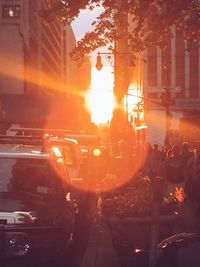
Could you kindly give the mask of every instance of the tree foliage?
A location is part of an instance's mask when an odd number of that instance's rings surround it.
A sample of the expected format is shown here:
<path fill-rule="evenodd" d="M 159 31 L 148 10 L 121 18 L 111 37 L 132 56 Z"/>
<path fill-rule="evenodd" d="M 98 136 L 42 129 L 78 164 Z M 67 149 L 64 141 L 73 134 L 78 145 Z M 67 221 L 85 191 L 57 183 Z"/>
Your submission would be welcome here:
<path fill-rule="evenodd" d="M 73 54 L 75 58 L 79 58 L 91 52 L 100 47 L 108 46 L 112 49 L 112 44 L 117 40 L 121 38 L 120 34 L 124 28 L 128 27 L 129 31 L 128 39 L 129 47 L 129 51 L 135 52 L 142 51 L 146 48 L 155 46 L 164 47 L 169 36 L 169 31 L 172 26 L 175 25 L 177 30 L 182 33 L 183 37 L 188 45 L 199 43 L 200 31 L 200 0 L 55 0 L 51 0 L 50 4 L 48 9 L 41 10 L 39 15 L 44 18 L 48 23 L 56 19 L 64 22 L 65 23 L 70 23 L 79 15 L 80 11 L 87 8 L 92 11 L 94 8 L 102 6 L 104 8 L 103 11 L 96 19 L 93 23 L 94 28 L 92 32 L 87 32 L 83 38 L 78 42 Z M 128 14 L 128 21 L 124 20 L 123 14 Z"/>

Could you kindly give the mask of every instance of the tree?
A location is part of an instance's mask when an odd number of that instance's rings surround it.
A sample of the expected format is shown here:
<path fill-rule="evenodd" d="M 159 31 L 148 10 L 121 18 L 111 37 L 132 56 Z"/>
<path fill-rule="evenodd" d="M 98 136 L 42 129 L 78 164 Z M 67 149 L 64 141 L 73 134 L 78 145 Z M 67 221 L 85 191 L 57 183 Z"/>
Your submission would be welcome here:
<path fill-rule="evenodd" d="M 178 32 L 180 30 L 189 48 L 190 44 L 198 43 L 200 39 L 200 0 L 75 0 L 51 0 L 48 8 L 40 11 L 39 14 L 46 22 L 50 22 L 56 19 L 64 22 L 65 23 L 70 23 L 79 15 L 80 11 L 87 8 L 92 10 L 96 7 L 103 6 L 104 10 L 93 23 L 94 29 L 92 32 L 87 32 L 83 38 L 78 42 L 76 47 L 73 52 L 74 59 L 78 59 L 100 47 L 106 46 L 113 50 L 113 43 L 120 38 L 121 29 L 125 27 L 129 27 L 129 37 L 128 35 L 129 51 L 134 53 L 137 52 L 142 51 L 146 48 L 156 46 L 163 48 L 166 44 L 166 40 L 169 36 L 169 30 L 172 25 L 176 25 Z M 122 16 L 123 12 L 129 13 L 129 22 L 124 21 Z"/>

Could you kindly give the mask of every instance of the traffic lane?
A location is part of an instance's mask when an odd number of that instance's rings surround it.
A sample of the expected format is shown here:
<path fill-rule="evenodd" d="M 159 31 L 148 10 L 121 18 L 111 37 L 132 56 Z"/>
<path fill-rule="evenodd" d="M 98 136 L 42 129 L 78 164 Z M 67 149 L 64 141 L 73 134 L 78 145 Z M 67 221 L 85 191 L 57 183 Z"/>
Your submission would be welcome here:
<path fill-rule="evenodd" d="M 94 221 L 98 213 L 98 203 L 99 195 L 97 192 L 82 190 L 81 189 L 76 187 L 77 188 L 73 188 L 72 193 L 73 198 L 77 206 L 77 210 L 76 215 L 74 231 L 74 241 L 73 248 L 71 254 L 71 256 L 74 260 L 73 267 L 79 267 L 83 259 L 88 243 L 90 236 L 91 229 Z"/>
<path fill-rule="evenodd" d="M 89 239 L 88 244 L 85 255 L 82 262 L 81 267 L 120 267 L 120 265 L 115 251 L 112 245 L 112 241 L 108 227 L 101 219 L 101 216 L 98 214 L 92 226 Z"/>

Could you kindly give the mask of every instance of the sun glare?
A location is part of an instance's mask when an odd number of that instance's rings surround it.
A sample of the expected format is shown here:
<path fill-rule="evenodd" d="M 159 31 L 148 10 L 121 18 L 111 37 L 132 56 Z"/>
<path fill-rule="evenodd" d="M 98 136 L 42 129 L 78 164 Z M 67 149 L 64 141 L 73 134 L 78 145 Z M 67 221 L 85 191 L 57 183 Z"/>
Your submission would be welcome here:
<path fill-rule="evenodd" d="M 92 115 L 92 121 L 97 124 L 104 123 L 108 122 L 111 119 L 114 106 L 113 87 L 113 78 L 112 67 L 105 66 L 101 71 L 97 71 L 93 66 L 92 70 L 92 74 L 91 89 L 88 94 L 87 97 L 87 103 Z"/>
<path fill-rule="evenodd" d="M 30 66 L 28 66 L 26 72 L 24 72 L 22 62 L 17 62 L 19 61 L 17 57 L 16 58 L 4 57 L 0 56 L 0 63 L 1 61 L 0 68 L 0 74 L 11 78 L 20 81 L 24 81 L 37 85 L 41 87 L 48 88 L 49 91 L 58 90 L 58 88 L 65 88 L 65 84 L 63 83 L 58 84 L 58 80 L 45 73 L 33 68 Z"/>

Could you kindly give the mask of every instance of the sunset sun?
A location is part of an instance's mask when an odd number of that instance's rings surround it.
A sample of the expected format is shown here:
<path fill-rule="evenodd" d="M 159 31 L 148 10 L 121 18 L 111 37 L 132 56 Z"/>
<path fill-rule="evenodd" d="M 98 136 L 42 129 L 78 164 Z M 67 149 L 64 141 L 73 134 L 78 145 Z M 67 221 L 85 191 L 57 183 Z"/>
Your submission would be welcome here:
<path fill-rule="evenodd" d="M 105 66 L 101 71 L 98 71 L 94 68 L 92 68 L 92 76 L 91 89 L 88 94 L 87 97 L 87 104 L 91 112 L 92 120 L 94 123 L 99 124 L 108 122 L 111 119 L 114 106 L 113 87 L 113 78 L 112 67 Z"/>

